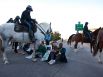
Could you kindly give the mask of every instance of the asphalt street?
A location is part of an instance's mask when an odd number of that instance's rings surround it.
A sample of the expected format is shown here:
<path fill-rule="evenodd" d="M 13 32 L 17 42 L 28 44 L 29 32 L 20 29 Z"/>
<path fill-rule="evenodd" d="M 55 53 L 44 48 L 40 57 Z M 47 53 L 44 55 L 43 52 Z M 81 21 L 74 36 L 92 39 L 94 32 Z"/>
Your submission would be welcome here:
<path fill-rule="evenodd" d="M 25 58 L 25 56 L 28 56 L 26 55 L 18 54 L 14 54 L 14 52 L 10 50 L 7 52 L 8 58 L 10 63 L 5 65 L 2 60 L 1 55 L 0 58 L 0 77 L 103 77 L 103 64 L 99 64 L 97 61 L 97 57 L 93 57 L 91 53 L 90 54 L 89 44 L 82 45 L 84 46 L 82 47 L 78 46 L 78 52 L 74 52 L 74 51 L 73 47 L 68 46 L 65 42 L 64 44 L 64 48 L 65 46 L 67 51 L 66 54 L 68 61 L 68 63 L 56 63 L 52 65 L 47 64 L 49 63 L 43 62 L 39 59 L 38 58 L 37 62 L 33 62 L 30 60 Z M 102 60 L 103 62 L 103 58 L 102 56 Z"/>

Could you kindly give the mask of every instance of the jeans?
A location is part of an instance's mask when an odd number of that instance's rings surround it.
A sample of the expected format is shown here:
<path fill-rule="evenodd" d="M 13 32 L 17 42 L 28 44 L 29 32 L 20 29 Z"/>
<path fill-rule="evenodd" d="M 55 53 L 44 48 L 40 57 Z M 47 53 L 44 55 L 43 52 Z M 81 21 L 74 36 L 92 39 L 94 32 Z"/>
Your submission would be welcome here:
<path fill-rule="evenodd" d="M 35 38 L 34 40 L 34 34 L 32 28 L 32 22 L 30 21 L 31 22 L 25 21 L 23 22 L 26 27 L 28 27 L 29 37 L 32 42 L 34 42 Z"/>
<path fill-rule="evenodd" d="M 87 39 L 88 37 L 91 41 L 92 37 L 92 34 L 89 32 L 85 32 L 84 34 Z"/>

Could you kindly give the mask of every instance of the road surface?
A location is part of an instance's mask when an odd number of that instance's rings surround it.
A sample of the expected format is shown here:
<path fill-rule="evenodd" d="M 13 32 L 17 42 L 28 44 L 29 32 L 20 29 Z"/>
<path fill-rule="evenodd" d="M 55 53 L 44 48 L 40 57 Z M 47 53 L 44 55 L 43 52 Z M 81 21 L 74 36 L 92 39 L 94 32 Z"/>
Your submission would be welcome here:
<path fill-rule="evenodd" d="M 0 77 L 103 77 L 103 64 L 98 64 L 97 59 L 97 57 L 93 57 L 91 53 L 90 54 L 89 44 L 84 44 L 82 48 L 80 47 L 78 48 L 78 52 L 74 52 L 73 50 L 75 50 L 69 46 L 65 43 L 64 42 L 64 46 L 65 46 L 67 50 L 66 54 L 68 61 L 68 63 L 57 63 L 53 65 L 49 65 L 48 63 L 40 61 L 40 59 L 37 60 L 37 62 L 33 62 L 30 60 L 24 57 L 28 55 L 16 54 L 15 55 L 13 51 L 8 51 L 8 52 L 7 56 L 8 54 L 9 61 L 10 63 L 6 65 L 2 63 L 2 59 L 0 56 Z"/>

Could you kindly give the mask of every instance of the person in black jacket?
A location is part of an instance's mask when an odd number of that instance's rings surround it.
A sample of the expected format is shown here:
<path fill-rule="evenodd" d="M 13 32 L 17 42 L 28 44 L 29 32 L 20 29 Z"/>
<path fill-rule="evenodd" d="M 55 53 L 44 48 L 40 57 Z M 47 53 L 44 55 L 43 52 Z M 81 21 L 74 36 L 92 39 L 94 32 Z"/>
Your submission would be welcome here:
<path fill-rule="evenodd" d="M 13 18 L 11 18 L 6 22 L 9 23 L 13 23 L 14 22 Z"/>
<path fill-rule="evenodd" d="M 88 28 L 88 22 L 85 22 L 84 28 L 83 29 L 83 33 L 86 38 L 90 40 L 91 40 L 92 36 L 91 32 Z"/>
<path fill-rule="evenodd" d="M 33 23 L 32 25 L 32 19 L 30 15 L 30 14 L 33 10 L 31 6 L 29 5 L 25 8 L 27 9 L 23 11 L 21 16 L 21 20 L 20 18 L 22 24 L 26 26 L 27 27 L 28 27 L 29 36 L 32 43 L 33 41 L 34 43 L 34 34 L 32 28 Z"/>
<path fill-rule="evenodd" d="M 20 24 L 20 17 L 18 16 L 16 16 L 14 20 L 14 23 L 19 24 Z"/>

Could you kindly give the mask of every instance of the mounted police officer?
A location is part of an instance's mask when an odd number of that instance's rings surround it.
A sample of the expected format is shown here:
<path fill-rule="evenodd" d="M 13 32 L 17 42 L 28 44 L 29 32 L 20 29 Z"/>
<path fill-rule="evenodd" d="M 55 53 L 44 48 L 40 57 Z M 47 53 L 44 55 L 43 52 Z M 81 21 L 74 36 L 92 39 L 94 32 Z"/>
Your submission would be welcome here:
<path fill-rule="evenodd" d="M 84 28 L 83 29 L 83 33 L 86 38 L 91 41 L 92 40 L 92 36 L 91 32 L 88 28 L 88 22 L 85 22 Z"/>
<path fill-rule="evenodd" d="M 34 34 L 32 28 L 33 22 L 32 24 L 32 19 L 30 15 L 30 14 L 33 10 L 31 6 L 29 5 L 25 8 L 27 9 L 23 11 L 21 16 L 21 20 L 20 18 L 22 24 L 27 27 L 28 27 L 29 37 L 32 43 L 33 41 L 34 43 Z"/>
<path fill-rule="evenodd" d="M 16 16 L 14 20 L 14 23 L 19 24 L 20 24 L 20 17 L 18 16 Z"/>
<path fill-rule="evenodd" d="M 6 22 L 9 23 L 13 23 L 13 21 L 14 23 L 13 18 L 11 18 Z"/>

